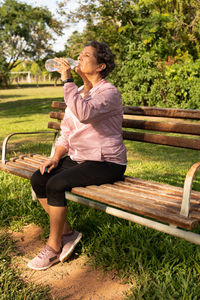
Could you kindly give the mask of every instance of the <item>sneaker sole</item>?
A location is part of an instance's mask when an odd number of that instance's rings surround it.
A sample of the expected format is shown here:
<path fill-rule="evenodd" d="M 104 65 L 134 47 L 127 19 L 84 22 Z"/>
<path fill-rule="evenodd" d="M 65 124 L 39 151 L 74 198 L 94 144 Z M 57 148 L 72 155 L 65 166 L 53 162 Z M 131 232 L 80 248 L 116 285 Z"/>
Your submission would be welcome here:
<path fill-rule="evenodd" d="M 45 270 L 49 268 L 53 265 L 59 262 L 60 262 L 59 257 L 58 259 L 48 265 L 49 266 L 39 268 L 31 266 L 31 264 L 30 266 L 28 262 L 27 266 L 31 269 L 36 270 Z"/>
<path fill-rule="evenodd" d="M 67 252 L 61 257 L 60 258 L 60 262 L 62 262 L 62 263 L 68 259 L 71 255 L 72 254 L 74 249 L 75 249 L 76 245 L 78 244 L 82 237 L 82 233 L 79 233 L 79 234 L 75 241 L 74 240 L 74 244 L 73 247 L 68 250 L 68 252 Z"/>

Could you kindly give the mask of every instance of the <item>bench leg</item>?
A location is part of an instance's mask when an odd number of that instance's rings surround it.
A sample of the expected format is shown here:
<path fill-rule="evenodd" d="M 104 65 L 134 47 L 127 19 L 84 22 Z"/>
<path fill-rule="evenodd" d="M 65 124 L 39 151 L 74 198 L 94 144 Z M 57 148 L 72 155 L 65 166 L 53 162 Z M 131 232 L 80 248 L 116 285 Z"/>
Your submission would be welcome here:
<path fill-rule="evenodd" d="M 37 201 L 37 198 L 35 193 L 33 189 L 31 188 L 32 199 L 33 201 Z"/>
<path fill-rule="evenodd" d="M 189 231 L 185 231 L 181 229 L 176 228 L 173 226 L 167 225 L 142 217 L 111 207 L 104 204 L 93 201 L 86 198 L 75 195 L 68 192 L 66 192 L 65 195 L 66 199 L 78 203 L 83 204 L 92 208 L 100 210 L 105 212 L 109 214 L 129 221 L 148 227 L 177 237 L 185 239 L 187 241 L 191 242 L 195 244 L 200 245 L 200 235 Z"/>

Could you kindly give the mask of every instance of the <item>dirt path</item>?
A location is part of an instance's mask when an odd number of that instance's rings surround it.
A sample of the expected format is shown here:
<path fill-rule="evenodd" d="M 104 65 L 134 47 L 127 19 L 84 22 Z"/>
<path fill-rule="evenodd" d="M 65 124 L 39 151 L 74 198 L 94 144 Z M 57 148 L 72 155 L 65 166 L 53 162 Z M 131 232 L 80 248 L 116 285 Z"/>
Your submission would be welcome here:
<path fill-rule="evenodd" d="M 123 284 L 120 280 L 116 278 L 114 272 L 110 272 L 105 274 L 100 270 L 94 270 L 87 262 L 85 256 L 76 257 L 73 254 L 71 259 L 63 264 L 59 263 L 44 271 L 36 271 L 29 269 L 26 265 L 30 258 L 32 258 L 40 251 L 44 244 L 41 238 L 42 231 L 41 228 L 35 225 L 29 225 L 24 227 L 21 232 L 9 232 L 17 242 L 16 244 L 20 254 L 19 256 L 13 256 L 13 265 L 20 269 L 22 278 L 28 282 L 50 286 L 52 296 L 59 298 L 71 300 L 120 300 L 124 299 L 126 294 L 130 289 L 131 286 L 127 284 Z"/>

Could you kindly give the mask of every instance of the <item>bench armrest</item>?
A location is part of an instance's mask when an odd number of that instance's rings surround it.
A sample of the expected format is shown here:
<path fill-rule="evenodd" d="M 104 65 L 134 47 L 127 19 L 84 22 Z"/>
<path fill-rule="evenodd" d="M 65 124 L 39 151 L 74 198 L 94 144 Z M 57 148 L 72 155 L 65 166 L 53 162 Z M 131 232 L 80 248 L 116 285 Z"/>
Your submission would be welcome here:
<path fill-rule="evenodd" d="M 39 131 L 37 132 L 18 132 L 9 134 L 4 140 L 3 142 L 2 149 L 2 164 L 5 164 L 6 162 L 6 157 L 7 145 L 10 138 L 15 135 L 36 134 L 47 134 L 51 133 L 52 134 L 53 132 L 54 136 L 54 141 L 58 133 L 58 131 Z"/>
<path fill-rule="evenodd" d="M 200 162 L 197 162 L 192 165 L 188 171 L 185 179 L 183 193 L 181 209 L 180 214 L 183 216 L 188 217 L 190 208 L 190 198 L 192 189 L 192 185 L 194 177 L 200 167 Z"/>

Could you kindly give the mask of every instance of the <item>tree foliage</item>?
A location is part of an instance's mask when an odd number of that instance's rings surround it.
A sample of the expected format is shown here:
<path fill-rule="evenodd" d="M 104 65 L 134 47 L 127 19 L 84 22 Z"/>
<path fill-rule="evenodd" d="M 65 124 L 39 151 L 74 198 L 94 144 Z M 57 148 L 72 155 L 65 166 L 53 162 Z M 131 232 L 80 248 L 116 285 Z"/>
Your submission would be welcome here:
<path fill-rule="evenodd" d="M 0 67 L 0 80 L 6 84 L 6 81 L 8 76 L 8 72 L 15 67 L 22 60 L 29 58 L 37 60 L 49 51 L 51 50 L 52 42 L 52 35 L 53 33 L 61 34 L 62 30 L 62 26 L 52 15 L 48 9 L 40 7 L 33 7 L 25 3 L 20 2 L 17 0 L 5 0 L 0 2 L 0 45 L 1 43 L 0 52 L 0 61 L 4 63 Z"/>
<path fill-rule="evenodd" d="M 198 78 L 200 70 L 199 66 L 200 46 L 200 0 L 99 0 L 95 1 L 91 0 L 82 0 L 78 9 L 72 12 L 66 13 L 65 6 L 68 1 L 64 0 L 60 2 L 60 9 L 66 16 L 66 22 L 78 22 L 85 19 L 86 25 L 82 33 L 73 33 L 68 41 L 66 49 L 72 56 L 76 56 L 82 47 L 90 40 L 95 39 L 107 42 L 116 55 L 117 68 L 110 78 L 120 89 L 122 93 L 123 99 L 125 104 L 174 106 L 196 108 L 198 104 L 198 94 L 193 91 L 196 84 L 196 90 L 200 91 L 200 83 Z M 176 74 L 173 78 L 172 74 Z"/>

